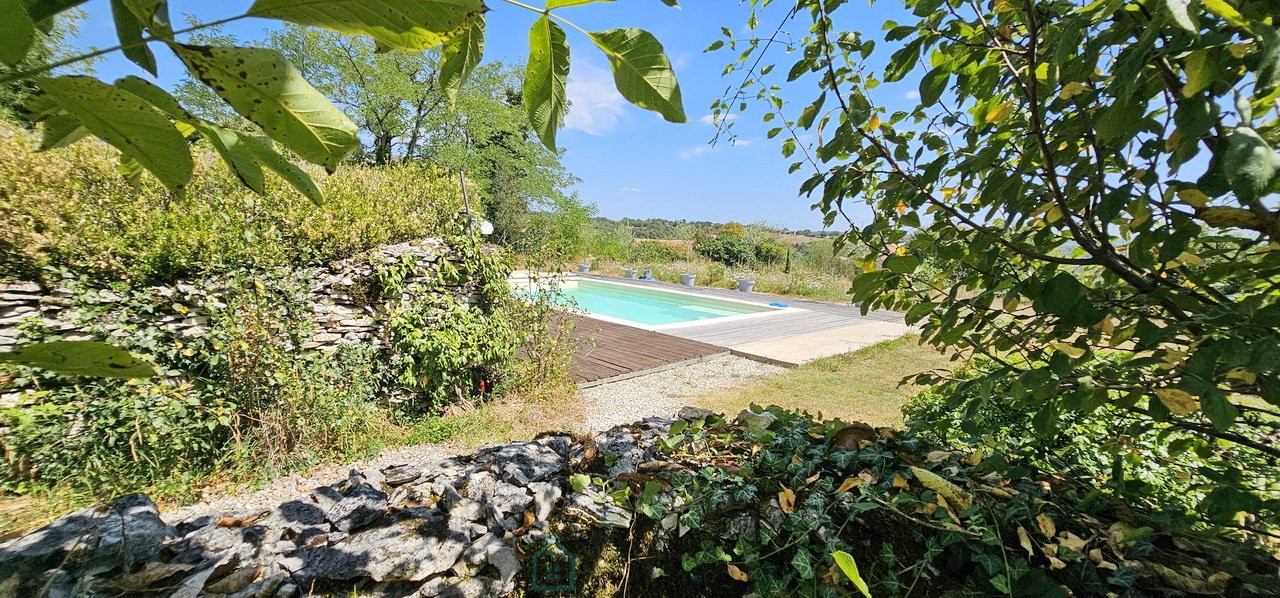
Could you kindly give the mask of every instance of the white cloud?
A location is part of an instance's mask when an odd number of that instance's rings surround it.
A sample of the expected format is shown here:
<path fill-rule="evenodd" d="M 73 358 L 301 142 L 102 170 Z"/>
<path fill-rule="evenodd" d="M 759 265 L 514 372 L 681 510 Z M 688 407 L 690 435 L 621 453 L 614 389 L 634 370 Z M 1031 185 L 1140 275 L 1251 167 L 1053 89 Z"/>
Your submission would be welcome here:
<path fill-rule="evenodd" d="M 611 133 L 624 113 L 626 101 L 615 89 L 611 73 L 589 61 L 579 61 L 575 60 L 566 87 L 566 92 L 571 105 L 564 123 L 565 128 L 579 130 L 591 135 L 601 136 Z"/>
<path fill-rule="evenodd" d="M 712 146 L 704 144 L 685 149 L 681 151 L 677 154 L 681 159 L 686 161 L 691 160 L 696 157 L 713 151 Z"/>
<path fill-rule="evenodd" d="M 913 90 L 904 94 L 904 98 L 911 100 L 915 100 L 920 98 L 920 92 Z"/>
<path fill-rule="evenodd" d="M 735 138 L 732 142 L 733 147 L 741 147 L 750 145 L 755 142 L 751 139 Z"/>
<path fill-rule="evenodd" d="M 625 186 L 618 189 L 623 192 L 633 193 L 637 193 L 641 192 L 641 188 L 630 186 Z"/>
<path fill-rule="evenodd" d="M 715 126 L 723 122 L 736 120 L 739 116 L 737 114 L 727 113 L 723 113 L 718 116 L 714 114 L 707 114 L 699 118 L 699 120 L 702 124 Z"/>

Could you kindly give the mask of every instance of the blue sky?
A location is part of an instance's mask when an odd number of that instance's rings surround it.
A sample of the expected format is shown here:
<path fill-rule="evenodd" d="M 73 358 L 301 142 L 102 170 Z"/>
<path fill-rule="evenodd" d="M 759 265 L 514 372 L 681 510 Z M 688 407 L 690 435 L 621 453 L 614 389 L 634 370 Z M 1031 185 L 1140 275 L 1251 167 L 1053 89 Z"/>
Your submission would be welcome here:
<path fill-rule="evenodd" d="M 557 142 L 565 149 L 564 163 L 582 182 L 575 187 L 585 201 L 598 205 L 600 215 L 723 221 L 764 222 L 795 228 L 822 228 L 821 217 L 809 209 L 811 201 L 796 194 L 804 174 L 787 175 L 790 161 L 779 154 L 781 138 L 766 140 L 758 109 L 735 117 L 736 146 L 723 141 L 712 148 L 708 143 L 715 132 L 708 106 L 742 78 L 739 73 L 722 79 L 723 66 L 738 54 L 724 50 L 704 54 L 703 49 L 722 36 L 720 29 L 725 26 L 745 37 L 748 8 L 731 0 L 683 0 L 681 10 L 666 7 L 660 0 L 623 0 L 561 9 L 556 11 L 589 31 L 618 27 L 642 27 L 660 38 L 677 71 L 689 124 L 668 124 L 655 114 L 631 106 L 615 92 L 607 61 L 582 33 L 568 29 L 572 60 L 568 91 L 573 107 Z M 536 14 L 500 0 L 491 0 L 485 59 L 521 63 L 528 50 L 526 33 Z M 888 19 L 906 20 L 899 2 L 883 1 L 870 6 L 854 0 L 841 10 L 842 26 L 881 41 L 881 24 Z M 204 22 L 243 13 L 252 2 L 247 0 L 170 0 L 175 21 L 188 12 Z M 114 31 L 107 0 L 93 0 L 84 6 L 91 17 L 81 25 L 80 43 L 100 47 L 114 46 Z M 875 89 L 878 100 L 892 109 L 908 101 L 916 86 L 914 76 L 903 82 Z M 109 80 L 128 74 L 150 77 L 117 54 L 96 65 L 97 76 Z M 226 31 L 245 41 L 259 39 L 277 22 L 245 19 L 228 25 Z M 160 66 L 159 84 L 168 88 L 181 79 L 183 70 L 173 57 L 156 45 Z M 802 82 L 790 93 L 787 114 L 794 115 L 813 98 L 815 87 Z M 761 17 L 760 30 L 772 31 L 790 4 L 780 0 Z M 802 17 L 786 28 L 801 37 L 806 25 Z M 779 72 L 785 72 L 793 60 L 776 52 Z M 890 54 L 882 43 L 872 61 L 881 62 Z M 859 209 L 851 214 L 859 221 Z"/>

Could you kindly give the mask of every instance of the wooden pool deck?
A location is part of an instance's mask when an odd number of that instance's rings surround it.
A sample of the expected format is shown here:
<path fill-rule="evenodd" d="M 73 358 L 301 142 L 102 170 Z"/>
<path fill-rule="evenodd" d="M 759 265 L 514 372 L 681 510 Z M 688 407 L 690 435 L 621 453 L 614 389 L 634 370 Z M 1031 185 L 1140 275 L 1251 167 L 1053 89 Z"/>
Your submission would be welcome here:
<path fill-rule="evenodd" d="M 581 388 L 620 380 L 700 361 L 717 356 L 731 354 L 730 349 L 706 343 L 581 316 L 573 316 L 575 322 L 571 333 L 577 346 L 570 367 L 571 374 Z"/>

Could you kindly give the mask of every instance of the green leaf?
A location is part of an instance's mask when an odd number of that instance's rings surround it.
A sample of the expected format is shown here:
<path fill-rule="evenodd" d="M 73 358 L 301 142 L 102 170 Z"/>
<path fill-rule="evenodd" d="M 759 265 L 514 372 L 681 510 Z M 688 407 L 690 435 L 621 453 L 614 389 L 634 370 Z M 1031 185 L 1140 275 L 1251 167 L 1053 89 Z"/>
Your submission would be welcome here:
<path fill-rule="evenodd" d="M 884 262 L 884 267 L 890 271 L 900 273 L 911 273 L 919 266 L 920 260 L 916 256 L 908 254 L 909 255 L 893 255 L 887 258 Z"/>
<path fill-rule="evenodd" d="M 678 2 L 678 0 L 661 0 L 664 4 L 670 7 L 679 7 Z"/>
<path fill-rule="evenodd" d="M 614 0 L 547 0 L 546 5 L 547 9 L 552 9 L 564 7 L 580 5 L 598 2 L 611 2 Z"/>
<path fill-rule="evenodd" d="M 322 27 L 348 34 L 364 35 L 375 39 L 380 46 L 409 50 L 424 50 L 437 46 L 465 27 L 471 18 L 482 16 L 485 9 L 481 0 L 256 0 L 249 11 L 249 15 L 278 19 L 302 25 Z"/>
<path fill-rule="evenodd" d="M 466 81 L 474 68 L 480 61 L 483 54 L 486 20 L 481 17 L 472 18 L 469 26 L 463 29 L 461 33 L 450 39 L 443 47 L 439 78 L 441 86 L 450 105 L 456 102 L 457 92 Z"/>
<path fill-rule="evenodd" d="M 570 475 L 569 479 L 572 489 L 576 492 L 580 492 L 587 488 L 590 484 L 590 477 L 585 474 L 578 473 Z"/>
<path fill-rule="evenodd" d="M 21 0 L 0 0 L 0 15 L 4 15 L 0 20 L 0 62 L 10 65 L 15 65 L 24 58 L 34 42 L 35 36 L 35 23 L 28 15 Z"/>
<path fill-rule="evenodd" d="M 616 88 L 625 99 L 640 107 L 657 112 L 670 122 L 681 123 L 687 122 L 682 103 L 680 88 L 675 74 L 660 42 L 650 33 L 642 29 L 626 28 L 590 33 L 591 38 L 609 58 L 614 76 Z"/>
<path fill-rule="evenodd" d="M 138 96 L 89 77 L 66 76 L 41 79 L 38 84 L 62 109 L 75 118 L 90 132 L 118 149 L 126 156 L 134 159 L 174 192 L 180 194 L 191 179 L 193 164 L 186 141 L 165 116 Z"/>
<path fill-rule="evenodd" d="M 798 118 L 796 123 L 800 128 L 809 129 L 812 125 L 814 120 L 821 110 L 827 94 L 823 93 L 809 106 L 804 109 Z"/>
<path fill-rule="evenodd" d="M 530 52 L 523 90 L 523 98 L 529 120 L 545 146 L 554 151 L 556 133 L 566 106 L 565 87 L 569 70 L 569 50 L 563 29 L 544 15 L 535 21 L 529 33 Z"/>
<path fill-rule="evenodd" d="M 1238 409 L 1230 402 L 1225 394 L 1215 388 L 1208 390 L 1201 395 L 1201 409 L 1217 429 L 1227 429 L 1233 424 L 1239 415 Z"/>
<path fill-rule="evenodd" d="M 40 150 L 50 150 L 67 146 L 89 134 L 88 130 L 83 126 L 79 120 L 63 111 L 59 111 L 42 121 L 43 129 L 43 135 Z"/>
<path fill-rule="evenodd" d="M 949 80 L 950 73 L 941 67 L 933 69 L 922 78 L 919 87 L 920 101 L 923 106 L 928 107 L 936 103 L 945 89 Z"/>
<path fill-rule="evenodd" d="M 1259 26 L 1258 42 L 1261 48 L 1256 76 L 1255 96 L 1265 96 L 1271 93 L 1280 83 L 1280 30 L 1271 27 Z"/>
<path fill-rule="evenodd" d="M 125 57 L 154 76 L 158 74 L 155 57 L 149 47 L 143 41 L 143 24 L 135 14 L 125 5 L 124 0 L 111 0 L 110 4 L 118 40 L 123 47 L 121 51 Z"/>
<path fill-rule="evenodd" d="M 124 350 L 102 342 L 94 341 L 56 341 L 29 344 L 12 351 L 0 353 L 0 362 L 42 369 L 66 375 L 117 378 L 146 378 L 156 375 L 153 367 Z"/>
<path fill-rule="evenodd" d="M 146 101 L 156 108 L 165 113 L 171 118 L 194 123 L 198 119 L 181 106 L 177 100 L 165 90 L 146 80 L 135 76 L 128 76 L 115 81 L 114 85 L 131 93 Z"/>
<path fill-rule="evenodd" d="M 296 153 L 305 160 L 324 166 L 329 173 L 334 172 L 343 159 L 359 146 L 356 125 L 305 80 L 297 70 L 277 51 L 263 48 L 216 47 L 173 44 L 174 50 L 193 73 L 222 97 L 237 113 L 258 125 L 268 136 Z"/>
<path fill-rule="evenodd" d="M 1254 201 L 1267 193 L 1271 182 L 1276 174 L 1276 166 L 1273 149 L 1253 129 L 1246 127 L 1237 127 L 1228 137 L 1228 143 L 1223 163 L 1225 167 L 1227 179 L 1233 192 L 1243 201 Z"/>
<path fill-rule="evenodd" d="M 244 139 L 244 134 L 207 122 L 200 122 L 195 126 L 214 148 L 245 186 L 260 194 L 265 193 L 265 177 L 261 166 L 255 159 L 258 154 Z M 308 176 L 299 170 L 290 172 L 284 178 L 305 195 L 317 203 L 321 200 L 320 193 Z M 290 175 L 296 177 L 300 172 L 306 181 L 299 180 L 299 185 L 288 180 Z"/>
<path fill-rule="evenodd" d="M 793 567 L 801 579 L 811 579 L 815 577 L 812 565 L 810 553 L 806 548 L 802 546 L 796 552 L 791 561 Z"/>
<path fill-rule="evenodd" d="M 1216 66 L 1209 53 L 1203 49 L 1190 54 L 1184 62 L 1184 69 L 1187 75 L 1187 80 L 1182 89 L 1182 97 L 1190 97 L 1204 90 L 1213 82 Z"/>
<path fill-rule="evenodd" d="M 1188 11 L 1191 0 L 1162 0 L 1163 7 L 1177 26 L 1191 33 L 1198 33 L 1199 27 L 1193 15 Z"/>
<path fill-rule="evenodd" d="M 860 574 L 855 560 L 852 555 L 844 551 L 833 551 L 832 557 L 839 568 L 861 593 L 866 598 L 872 598 L 867 584 Z"/>
<path fill-rule="evenodd" d="M 1222 18 L 1235 27 L 1245 28 L 1247 26 L 1240 12 L 1232 6 L 1225 0 L 1203 0 L 1205 7 L 1218 16 Z"/>
<path fill-rule="evenodd" d="M 323 196 L 321 191 L 309 175 L 302 169 L 285 158 L 276 151 L 270 139 L 263 137 L 240 133 L 239 137 L 244 146 L 253 156 L 258 163 L 274 171 L 293 187 L 314 202 L 318 204 L 323 201 Z"/>
<path fill-rule="evenodd" d="M 904 316 L 904 320 L 909 326 L 920 320 L 938 305 L 932 302 L 920 302 L 910 308 Z"/>
<path fill-rule="evenodd" d="M 85 3 L 88 0 L 31 0 L 27 3 L 26 12 L 32 21 L 39 22 L 46 20 L 70 9 Z M 4 14 L 9 14 L 7 10 Z"/>

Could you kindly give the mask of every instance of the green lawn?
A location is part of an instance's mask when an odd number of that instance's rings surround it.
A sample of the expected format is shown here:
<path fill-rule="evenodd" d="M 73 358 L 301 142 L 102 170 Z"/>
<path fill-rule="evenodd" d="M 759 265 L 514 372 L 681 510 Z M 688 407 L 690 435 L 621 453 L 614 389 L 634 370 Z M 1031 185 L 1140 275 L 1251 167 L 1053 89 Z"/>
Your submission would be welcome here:
<path fill-rule="evenodd" d="M 848 421 L 861 421 L 874 426 L 902 426 L 901 406 L 921 388 L 913 385 L 898 385 L 904 377 L 934 369 L 948 369 L 955 365 L 948 357 L 929 347 L 918 345 L 918 336 L 912 335 L 876 344 L 854 352 L 818 360 L 788 371 L 781 375 L 760 379 L 747 386 L 716 391 L 693 399 L 695 405 L 732 415 L 754 403 L 764 406 L 772 404 Z"/>

